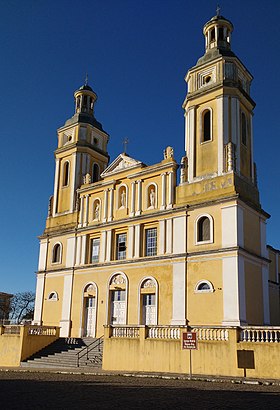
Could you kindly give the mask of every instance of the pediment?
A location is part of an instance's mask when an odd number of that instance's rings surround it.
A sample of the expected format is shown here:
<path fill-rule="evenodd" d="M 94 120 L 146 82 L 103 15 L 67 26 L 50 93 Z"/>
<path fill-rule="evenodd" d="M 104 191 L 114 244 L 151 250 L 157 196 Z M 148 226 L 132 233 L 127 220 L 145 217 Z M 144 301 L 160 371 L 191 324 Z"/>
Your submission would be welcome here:
<path fill-rule="evenodd" d="M 139 167 L 143 167 L 146 165 L 140 161 L 134 159 L 123 153 L 122 153 L 102 172 L 101 177 L 103 178 L 107 176 L 111 176 L 113 174 L 121 172 L 127 169 L 127 170 Z"/>

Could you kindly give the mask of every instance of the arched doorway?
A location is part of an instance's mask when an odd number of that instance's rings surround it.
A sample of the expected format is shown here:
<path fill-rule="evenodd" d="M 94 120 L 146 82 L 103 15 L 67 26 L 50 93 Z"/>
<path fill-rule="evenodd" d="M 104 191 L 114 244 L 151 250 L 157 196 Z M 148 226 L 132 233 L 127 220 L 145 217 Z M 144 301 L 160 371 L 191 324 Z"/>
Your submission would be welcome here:
<path fill-rule="evenodd" d="M 127 286 L 127 282 L 126 277 L 122 274 L 116 274 L 111 278 L 109 286 L 109 323 L 113 325 L 117 325 L 126 324 L 126 316 Z"/>
<path fill-rule="evenodd" d="M 83 336 L 88 337 L 95 337 L 96 335 L 96 318 L 97 296 L 97 288 L 95 284 L 91 283 L 86 286 L 84 290 L 84 327 Z"/>
<path fill-rule="evenodd" d="M 157 308 L 158 290 L 157 281 L 153 278 L 146 278 L 141 282 L 140 289 L 140 317 L 139 323 L 146 325 L 157 325 Z"/>

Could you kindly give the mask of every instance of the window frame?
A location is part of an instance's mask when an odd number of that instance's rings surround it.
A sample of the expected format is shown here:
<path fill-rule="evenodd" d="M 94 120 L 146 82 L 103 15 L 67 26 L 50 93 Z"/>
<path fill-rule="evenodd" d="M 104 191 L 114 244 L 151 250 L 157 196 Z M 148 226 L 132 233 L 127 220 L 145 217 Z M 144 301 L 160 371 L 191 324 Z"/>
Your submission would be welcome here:
<path fill-rule="evenodd" d="M 200 125 L 201 135 L 200 142 L 201 144 L 205 144 L 210 142 L 213 141 L 213 115 L 212 108 L 208 107 L 205 107 L 201 113 L 200 118 Z M 210 138 L 206 140 L 205 141 L 204 132 L 205 127 L 204 120 L 205 114 L 209 112 L 210 117 L 209 122 L 210 122 L 209 127 Z"/>
<path fill-rule="evenodd" d="M 101 238 L 99 237 L 94 237 L 90 238 L 90 263 L 93 264 L 97 263 L 99 262 L 100 254 L 100 248 Z M 98 249 L 97 258 L 93 260 L 93 243 L 94 241 L 98 241 Z"/>
<path fill-rule="evenodd" d="M 206 293 L 213 293 L 215 290 L 213 285 L 209 280 L 203 279 L 199 281 L 198 281 L 195 287 L 194 292 L 195 293 L 201 294 Z M 200 286 L 204 284 L 206 284 L 210 287 L 207 289 L 199 289 Z"/>
<path fill-rule="evenodd" d="M 123 260 L 127 259 L 127 232 L 117 232 L 115 238 L 115 260 Z M 119 249 L 119 245 L 120 243 L 124 243 L 125 250 L 121 251 Z M 121 242 L 119 242 L 119 238 L 122 236 L 126 237 L 125 238 L 125 241 Z M 120 252 L 124 252 L 124 257 L 120 257 Z"/>
<path fill-rule="evenodd" d="M 201 214 L 196 218 L 195 225 L 195 245 L 199 245 L 213 243 L 214 241 L 214 224 L 213 217 L 209 214 Z M 209 219 L 210 225 L 209 227 L 210 231 L 210 238 L 209 240 L 205 240 L 199 241 L 198 238 L 199 231 L 198 226 L 200 219 L 206 217 Z"/>
<path fill-rule="evenodd" d="M 156 256 L 158 252 L 158 230 L 156 226 L 149 226 L 145 228 L 144 229 L 144 256 L 147 257 Z M 149 231 L 153 231 L 152 230 L 156 232 L 155 239 L 155 246 L 151 246 L 150 249 L 155 249 L 155 252 L 148 254 L 148 236 L 147 236 Z M 152 238 L 153 240 L 154 236 L 150 238 L 151 240 Z"/>
<path fill-rule="evenodd" d="M 53 245 L 52 252 L 52 264 L 61 264 L 62 262 L 62 253 L 63 247 L 61 242 L 57 242 Z M 56 251 L 56 249 L 60 249 L 59 253 L 59 257 L 54 258 Z M 57 259 L 59 260 L 56 260 Z"/>
<path fill-rule="evenodd" d="M 62 188 L 68 187 L 69 186 L 70 176 L 70 161 L 68 160 L 66 160 L 63 165 L 62 183 Z M 67 175 L 67 179 L 66 177 Z"/>

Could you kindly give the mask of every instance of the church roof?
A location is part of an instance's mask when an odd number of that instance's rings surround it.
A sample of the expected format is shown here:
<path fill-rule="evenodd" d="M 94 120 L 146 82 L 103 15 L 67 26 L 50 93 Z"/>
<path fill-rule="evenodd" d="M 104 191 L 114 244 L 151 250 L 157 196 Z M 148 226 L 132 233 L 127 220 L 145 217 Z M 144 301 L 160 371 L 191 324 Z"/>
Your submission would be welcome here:
<path fill-rule="evenodd" d="M 146 167 L 146 165 L 142 162 L 132 158 L 125 153 L 121 153 L 103 172 L 100 177 L 103 177 L 110 176 L 116 173 L 118 173 L 128 169 L 132 169 L 140 167 Z"/>

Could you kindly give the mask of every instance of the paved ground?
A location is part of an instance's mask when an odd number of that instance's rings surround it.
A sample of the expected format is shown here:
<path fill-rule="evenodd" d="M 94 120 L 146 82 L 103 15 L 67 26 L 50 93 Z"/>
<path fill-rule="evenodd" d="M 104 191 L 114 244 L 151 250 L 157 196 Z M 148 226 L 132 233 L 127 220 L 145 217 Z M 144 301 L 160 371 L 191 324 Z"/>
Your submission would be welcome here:
<path fill-rule="evenodd" d="M 261 385 L 254 385 L 234 384 L 230 382 L 209 382 L 178 380 L 100 375 L 100 376 L 85 374 L 58 374 L 51 372 L 0 371 L 0 408 L 4 410 L 9 409 L 97 409 L 188 409 L 260 409 L 280 409 L 280 385 L 271 385 L 267 386 Z"/>

